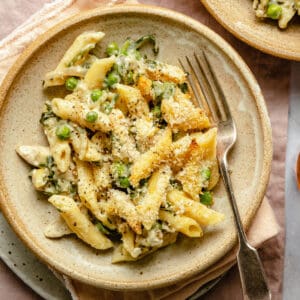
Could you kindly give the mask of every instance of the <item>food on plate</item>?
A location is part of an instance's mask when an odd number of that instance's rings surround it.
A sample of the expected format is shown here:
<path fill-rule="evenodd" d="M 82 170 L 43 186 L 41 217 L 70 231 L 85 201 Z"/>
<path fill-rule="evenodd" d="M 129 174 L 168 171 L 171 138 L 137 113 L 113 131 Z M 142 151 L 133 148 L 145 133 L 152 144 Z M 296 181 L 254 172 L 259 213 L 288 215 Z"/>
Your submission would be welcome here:
<path fill-rule="evenodd" d="M 115 41 L 108 44 L 106 51 L 107 57 L 100 58 L 93 54 L 93 50 L 105 35 L 101 32 L 84 32 L 76 38 L 55 69 L 45 75 L 44 88 L 65 85 L 66 96 L 61 98 L 56 97 L 46 102 L 41 116 L 40 122 L 48 141 L 49 146 L 30 145 L 20 146 L 16 152 L 33 167 L 30 174 L 34 188 L 48 196 L 48 201 L 58 210 L 60 217 L 52 221 L 44 232 L 47 238 L 56 238 L 73 233 L 80 239 L 94 248 L 102 250 L 114 247 L 112 262 L 136 260 L 162 247 L 175 242 L 178 234 L 200 239 L 204 227 L 219 223 L 225 216 L 211 208 L 214 202 L 211 190 L 218 182 L 219 174 L 216 156 L 217 129 L 212 126 L 206 112 L 193 104 L 185 73 L 182 69 L 143 55 L 140 50 L 145 46 L 151 46 L 156 56 L 158 49 L 154 35 L 146 35 L 137 40 L 127 39 L 120 47 Z"/>
<path fill-rule="evenodd" d="M 253 7 L 258 18 L 269 18 L 274 20 L 278 20 L 278 24 L 280 28 L 285 29 L 292 18 L 296 14 L 300 15 L 300 0 L 254 0 Z"/>

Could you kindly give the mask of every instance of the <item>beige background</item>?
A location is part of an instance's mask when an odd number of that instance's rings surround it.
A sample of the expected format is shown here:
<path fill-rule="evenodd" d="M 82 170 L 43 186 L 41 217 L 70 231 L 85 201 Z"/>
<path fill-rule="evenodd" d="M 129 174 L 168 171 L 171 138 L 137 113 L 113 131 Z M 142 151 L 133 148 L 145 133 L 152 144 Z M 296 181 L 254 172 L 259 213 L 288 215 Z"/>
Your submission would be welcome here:
<path fill-rule="evenodd" d="M 238 51 L 248 64 L 260 84 L 267 103 L 273 128 L 274 150 L 274 160 L 271 178 L 267 194 L 274 209 L 280 225 L 284 228 L 284 170 L 288 101 L 290 70 L 290 63 L 286 61 L 263 54 L 249 47 L 236 39 L 228 33 L 210 17 L 202 5 L 199 0 L 140 0 L 140 2 L 148 4 L 154 4 L 167 7 L 184 13 L 192 17 L 210 27 L 223 36 Z M 46 0 L 0 0 L 0 39 L 10 33 L 13 29 L 24 21 L 33 13 L 43 6 Z M 283 253 L 284 231 L 275 239 L 266 243 L 260 252 L 273 293 L 273 299 L 281 299 L 283 259 Z M 1 261 L 0 266 L 0 299 L 40 299 L 28 288 L 13 274 L 7 268 Z M 212 299 L 218 299 L 233 300 L 242 298 L 237 268 L 233 268 L 216 288 L 204 297 L 205 300 Z"/>

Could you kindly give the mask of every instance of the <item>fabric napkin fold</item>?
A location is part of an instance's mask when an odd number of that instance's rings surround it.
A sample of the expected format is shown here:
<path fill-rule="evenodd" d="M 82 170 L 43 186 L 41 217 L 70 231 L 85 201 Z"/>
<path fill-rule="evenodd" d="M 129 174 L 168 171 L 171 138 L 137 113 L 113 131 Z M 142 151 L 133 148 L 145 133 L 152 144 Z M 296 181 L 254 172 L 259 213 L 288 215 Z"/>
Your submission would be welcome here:
<path fill-rule="evenodd" d="M 48 3 L 38 12 L 31 17 L 7 37 L 0 42 L 0 83 L 1 83 L 10 67 L 15 61 L 19 55 L 34 39 L 59 22 L 81 11 L 101 6 L 108 6 L 125 3 L 136 3 L 135 0 L 55 0 Z M 206 283 L 227 271 L 236 261 L 236 253 L 237 249 L 233 249 L 205 272 L 179 283 L 163 288 L 140 292 L 121 292 L 113 291 L 92 287 L 72 279 L 64 275 L 60 276 L 74 299 L 82 300 L 99 299 L 125 299 L 160 299 L 165 300 L 170 299 L 174 300 L 185 299 L 196 291 Z M 247 235 L 251 244 L 257 247 L 261 246 L 264 242 L 277 235 L 280 229 L 277 223 L 272 209 L 265 197 L 251 225 Z"/>

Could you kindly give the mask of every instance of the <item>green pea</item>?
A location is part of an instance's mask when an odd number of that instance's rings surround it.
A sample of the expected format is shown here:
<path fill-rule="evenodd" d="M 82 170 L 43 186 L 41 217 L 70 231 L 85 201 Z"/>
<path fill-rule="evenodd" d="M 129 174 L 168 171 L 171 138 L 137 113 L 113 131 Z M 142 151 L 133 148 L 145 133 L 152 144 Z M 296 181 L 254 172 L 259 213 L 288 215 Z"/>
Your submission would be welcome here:
<path fill-rule="evenodd" d="M 94 102 L 98 101 L 100 97 L 101 97 L 103 93 L 102 90 L 98 89 L 94 90 L 91 92 L 91 98 L 93 102 Z"/>
<path fill-rule="evenodd" d="M 107 55 L 111 56 L 114 55 L 118 55 L 119 51 L 119 47 L 117 43 L 116 42 L 112 42 L 108 44 L 106 51 Z"/>
<path fill-rule="evenodd" d="M 65 83 L 65 86 L 67 90 L 72 91 L 75 89 L 78 83 L 78 79 L 75 77 L 71 77 L 67 79 Z"/>
<path fill-rule="evenodd" d="M 211 170 L 209 168 L 205 168 L 201 170 L 201 175 L 204 180 L 209 180 L 211 177 Z"/>
<path fill-rule="evenodd" d="M 69 138 L 71 134 L 71 130 L 69 126 L 65 124 L 57 126 L 56 131 L 56 135 L 59 139 L 64 140 L 68 139 Z"/>
<path fill-rule="evenodd" d="M 273 3 L 271 4 L 269 4 L 267 10 L 267 16 L 272 19 L 275 20 L 279 19 L 282 14 L 282 7 L 280 5 Z"/>
<path fill-rule="evenodd" d="M 130 182 L 128 177 L 122 177 L 120 178 L 119 178 L 118 182 L 120 187 L 123 188 L 128 188 L 130 186 Z"/>
<path fill-rule="evenodd" d="M 200 195 L 200 202 L 205 205 L 210 206 L 213 204 L 213 199 L 212 195 L 209 191 L 205 191 L 201 194 Z"/>
<path fill-rule="evenodd" d="M 105 82 L 108 87 L 110 87 L 119 82 L 120 81 L 120 77 L 118 73 L 114 71 L 113 71 L 109 73 L 105 79 Z"/>
<path fill-rule="evenodd" d="M 98 113 L 95 111 L 91 111 L 86 114 L 86 119 L 85 117 L 86 121 L 87 121 L 91 123 L 94 123 L 98 118 Z"/>

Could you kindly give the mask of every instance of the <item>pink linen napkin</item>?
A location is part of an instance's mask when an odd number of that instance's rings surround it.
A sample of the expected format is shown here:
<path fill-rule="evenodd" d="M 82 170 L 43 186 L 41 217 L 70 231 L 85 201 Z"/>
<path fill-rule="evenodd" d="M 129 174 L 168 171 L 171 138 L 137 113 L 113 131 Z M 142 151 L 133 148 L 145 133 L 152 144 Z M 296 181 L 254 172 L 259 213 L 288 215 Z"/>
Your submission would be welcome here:
<path fill-rule="evenodd" d="M 10 66 L 14 63 L 18 56 L 26 46 L 39 35 L 62 20 L 75 14 L 83 10 L 105 5 L 114 5 L 126 2 L 134 3 L 136 1 L 96 0 L 55 0 L 45 5 L 39 12 L 35 14 L 19 27 L 10 35 L 0 42 L 0 82 L 2 81 Z M 135 293 L 127 292 L 116 292 L 95 288 L 71 279 L 66 276 L 62 276 L 66 286 L 71 292 L 73 299 L 82 299 L 82 300 L 95 299 L 184 299 L 196 291 L 204 284 L 220 275 L 230 268 L 235 262 L 235 256 L 236 250 L 234 249 L 207 271 L 199 275 L 184 282 L 164 288 L 148 291 Z M 261 245 L 265 241 L 276 235 L 280 231 L 276 221 L 271 207 L 265 198 L 249 230 L 248 235 L 250 242 L 257 247 Z"/>

